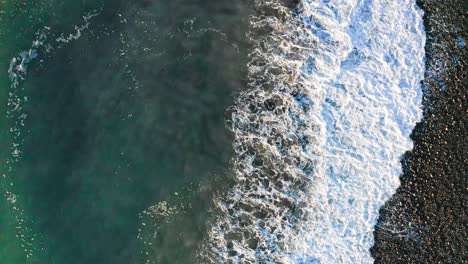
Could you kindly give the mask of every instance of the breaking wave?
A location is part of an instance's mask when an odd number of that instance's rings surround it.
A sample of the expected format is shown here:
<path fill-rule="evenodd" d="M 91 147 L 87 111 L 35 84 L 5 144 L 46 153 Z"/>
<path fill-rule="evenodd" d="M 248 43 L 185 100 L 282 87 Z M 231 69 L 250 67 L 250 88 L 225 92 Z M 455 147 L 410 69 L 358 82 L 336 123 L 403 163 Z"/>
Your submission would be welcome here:
<path fill-rule="evenodd" d="M 373 229 L 377 221 L 379 209 L 398 187 L 401 170 L 400 156 L 413 147 L 409 135 L 421 117 L 420 105 L 422 94 L 420 82 L 423 78 L 425 33 L 422 22 L 422 12 L 412 0 L 395 1 L 381 0 L 302 0 L 297 2 L 282 0 L 255 0 L 256 15 L 252 17 L 250 37 L 253 45 L 249 64 L 248 89 L 239 95 L 231 109 L 228 124 L 236 137 L 233 144 L 236 154 L 233 164 L 235 184 L 224 196 L 215 199 L 215 207 L 220 214 L 213 223 L 200 255 L 202 262 L 221 263 L 369 263 L 373 261 L 369 249 L 373 243 Z"/>

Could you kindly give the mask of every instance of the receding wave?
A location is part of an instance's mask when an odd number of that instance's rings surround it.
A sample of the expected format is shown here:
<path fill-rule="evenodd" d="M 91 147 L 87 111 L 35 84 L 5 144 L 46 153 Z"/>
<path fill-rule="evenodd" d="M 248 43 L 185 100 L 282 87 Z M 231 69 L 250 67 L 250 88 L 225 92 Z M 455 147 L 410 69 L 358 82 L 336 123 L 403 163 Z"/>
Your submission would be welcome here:
<path fill-rule="evenodd" d="M 221 263 L 369 263 L 373 261 L 369 249 L 373 243 L 373 232 L 379 209 L 398 187 L 401 170 L 400 156 L 413 146 L 409 136 L 421 116 L 420 103 L 422 94 L 420 84 L 424 71 L 424 53 L 425 35 L 422 23 L 422 13 L 413 1 L 361 0 L 322 1 L 304 0 L 299 1 L 257 0 L 255 4 L 256 15 L 252 17 L 250 37 L 253 45 L 249 64 L 248 89 L 239 95 L 231 109 L 228 124 L 235 135 L 234 146 L 236 157 L 233 163 L 235 184 L 224 196 L 216 198 L 215 207 L 219 214 L 212 225 L 201 254 L 202 262 Z"/>

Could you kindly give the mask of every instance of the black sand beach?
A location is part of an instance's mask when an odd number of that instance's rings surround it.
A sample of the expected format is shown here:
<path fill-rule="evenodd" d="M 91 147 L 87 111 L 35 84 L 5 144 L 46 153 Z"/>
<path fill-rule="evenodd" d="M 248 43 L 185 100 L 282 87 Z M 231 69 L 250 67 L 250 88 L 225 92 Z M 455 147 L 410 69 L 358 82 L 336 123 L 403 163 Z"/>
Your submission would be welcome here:
<path fill-rule="evenodd" d="M 467 263 L 467 244 L 468 232 L 466 219 L 467 205 L 466 200 L 468 164 L 468 105 L 467 66 L 468 58 L 465 43 L 467 39 L 468 2 L 461 0 L 442 1 L 438 0 L 418 1 L 418 3 L 425 12 L 424 23 L 427 32 L 426 53 L 426 71 L 423 91 L 424 95 L 423 100 L 424 117 L 412 134 L 414 149 L 402 158 L 403 174 L 401 178 L 401 186 L 391 200 L 381 209 L 379 222 L 375 232 L 375 244 L 371 251 L 377 263 Z"/>

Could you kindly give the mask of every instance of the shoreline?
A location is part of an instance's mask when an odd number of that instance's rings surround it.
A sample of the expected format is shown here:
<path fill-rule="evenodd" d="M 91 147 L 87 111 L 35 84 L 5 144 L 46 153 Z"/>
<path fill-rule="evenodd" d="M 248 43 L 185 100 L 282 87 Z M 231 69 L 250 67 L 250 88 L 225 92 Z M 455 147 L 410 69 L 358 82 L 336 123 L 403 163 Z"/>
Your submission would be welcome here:
<path fill-rule="evenodd" d="M 374 232 L 375 243 L 371 251 L 376 263 L 462 263 L 466 250 L 466 239 L 468 231 L 464 223 L 466 207 L 463 202 L 466 187 L 466 176 L 468 160 L 468 107 L 467 75 L 466 70 L 468 59 L 465 44 L 467 37 L 467 4 L 459 0 L 453 0 L 444 2 L 430 0 L 426 1 L 417 1 L 418 6 L 425 11 L 424 24 L 427 32 L 426 53 L 426 71 L 423 83 L 423 120 L 418 123 L 411 136 L 414 144 L 413 150 L 406 153 L 402 158 L 403 173 L 400 177 L 401 185 L 391 199 L 380 209 L 380 217 Z"/>

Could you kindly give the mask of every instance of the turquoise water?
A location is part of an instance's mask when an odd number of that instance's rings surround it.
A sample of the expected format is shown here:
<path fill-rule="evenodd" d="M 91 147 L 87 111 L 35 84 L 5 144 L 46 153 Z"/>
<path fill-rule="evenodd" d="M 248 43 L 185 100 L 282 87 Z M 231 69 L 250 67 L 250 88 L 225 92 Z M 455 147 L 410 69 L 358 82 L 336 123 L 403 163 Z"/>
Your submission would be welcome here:
<path fill-rule="evenodd" d="M 227 183 L 232 137 L 225 128 L 225 110 L 233 101 L 233 95 L 244 87 L 247 42 L 245 36 L 250 6 L 244 2 L 183 0 L 164 3 L 160 1 L 50 1 L 39 3 L 28 1 L 2 1 L 0 7 L 1 29 L 0 64 L 3 69 L 1 79 L 1 110 L 5 114 L 11 106 L 7 106 L 8 92 L 24 99 L 20 113 L 27 116 L 20 127 L 21 135 L 16 137 L 5 131 L 14 126 L 19 114 L 1 117 L 1 143 L 4 150 L 17 143 L 21 152 L 16 162 L 8 151 L 2 151 L 2 190 L 4 198 L 0 207 L 1 243 L 0 263 L 189 263 L 204 237 L 212 193 Z M 37 58 L 29 64 L 26 78 L 12 91 L 7 72 L 10 60 L 22 50 L 28 50 L 39 31 L 48 33 Z M 75 27 L 85 25 L 84 15 L 95 14 L 77 38 L 65 43 L 56 40 L 60 36 L 78 36 Z M 149 214 L 147 208 L 160 207 L 166 200 L 170 214 Z M 15 237 L 19 232 L 25 236 L 24 240 Z M 8 198 L 15 194 L 14 203 Z"/>

